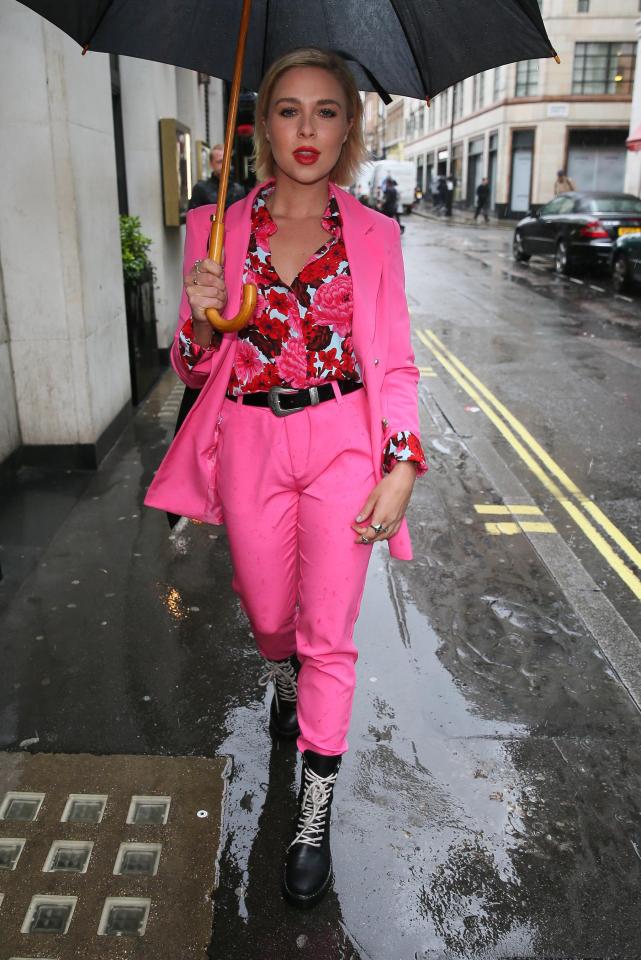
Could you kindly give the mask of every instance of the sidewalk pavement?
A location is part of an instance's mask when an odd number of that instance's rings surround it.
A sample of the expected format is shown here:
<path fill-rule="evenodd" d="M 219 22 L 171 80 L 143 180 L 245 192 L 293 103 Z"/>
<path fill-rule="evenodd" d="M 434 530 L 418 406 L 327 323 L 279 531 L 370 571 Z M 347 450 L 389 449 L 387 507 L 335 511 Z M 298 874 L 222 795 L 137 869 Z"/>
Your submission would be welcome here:
<path fill-rule="evenodd" d="M 471 209 L 453 208 L 451 217 L 446 217 L 440 210 L 436 210 L 431 204 L 422 201 L 415 206 L 412 213 L 426 219 L 436 221 L 440 223 L 447 223 L 461 225 L 472 226 L 476 225 L 480 227 L 486 226 L 481 215 L 475 223 L 474 218 L 474 211 Z M 488 227 L 489 226 L 513 229 L 516 222 L 511 220 L 499 219 L 492 215 L 490 215 Z"/>

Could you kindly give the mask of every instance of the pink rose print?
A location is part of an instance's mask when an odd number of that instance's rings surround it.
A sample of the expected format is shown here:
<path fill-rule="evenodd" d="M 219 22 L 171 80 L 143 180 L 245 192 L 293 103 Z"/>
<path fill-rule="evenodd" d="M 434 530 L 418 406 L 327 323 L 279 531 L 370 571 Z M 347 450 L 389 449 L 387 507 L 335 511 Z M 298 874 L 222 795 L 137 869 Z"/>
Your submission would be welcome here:
<path fill-rule="evenodd" d="M 262 364 L 259 352 L 253 345 L 245 340 L 238 340 L 234 369 L 239 381 L 244 382 L 252 378 L 258 374 L 262 368 Z"/>
<path fill-rule="evenodd" d="M 302 336 L 302 325 L 298 303 L 295 299 L 291 299 L 289 309 L 289 326 L 292 333 L 296 336 Z"/>
<path fill-rule="evenodd" d="M 301 388 L 305 386 L 307 373 L 307 356 L 304 342 L 299 338 L 290 338 L 283 346 L 281 354 L 277 357 L 276 362 L 278 372 L 283 381 L 290 382 L 294 388 Z"/>
<path fill-rule="evenodd" d="M 313 306 L 313 319 L 316 324 L 324 326 L 331 326 L 342 338 L 351 332 L 353 308 L 351 277 L 340 275 L 326 283 L 322 283 L 318 288 L 314 297 Z"/>

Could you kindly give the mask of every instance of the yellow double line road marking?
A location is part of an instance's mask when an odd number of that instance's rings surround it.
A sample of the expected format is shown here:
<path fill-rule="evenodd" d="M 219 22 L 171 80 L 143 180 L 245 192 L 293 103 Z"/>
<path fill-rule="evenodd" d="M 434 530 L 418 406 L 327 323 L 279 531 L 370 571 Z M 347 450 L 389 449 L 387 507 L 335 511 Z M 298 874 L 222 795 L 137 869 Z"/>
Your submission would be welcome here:
<path fill-rule="evenodd" d="M 629 567 L 591 521 L 593 520 L 635 567 L 641 571 L 641 553 L 588 496 L 584 494 L 542 447 L 524 426 L 464 364 L 429 330 L 416 330 L 419 339 L 488 417 L 530 470 L 566 511 L 611 567 L 637 598 L 641 600 L 641 579 Z"/>

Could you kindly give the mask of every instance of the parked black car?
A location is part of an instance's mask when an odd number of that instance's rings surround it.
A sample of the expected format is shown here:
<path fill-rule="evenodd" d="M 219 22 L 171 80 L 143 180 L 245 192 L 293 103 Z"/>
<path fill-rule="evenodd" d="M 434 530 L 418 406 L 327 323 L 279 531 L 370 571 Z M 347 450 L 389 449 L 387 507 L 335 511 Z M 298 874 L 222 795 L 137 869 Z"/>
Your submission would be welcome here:
<path fill-rule="evenodd" d="M 622 292 L 635 284 L 641 283 L 641 232 L 620 237 L 613 246 L 611 264 L 613 285 L 616 292 Z"/>
<path fill-rule="evenodd" d="M 556 273 L 567 274 L 581 266 L 610 266 L 613 245 L 621 235 L 641 232 L 641 200 L 633 195 L 601 192 L 582 192 L 574 191 L 559 195 L 535 213 L 531 212 L 516 225 L 513 242 L 513 255 L 516 260 L 527 261 L 534 255 L 554 257 Z"/>

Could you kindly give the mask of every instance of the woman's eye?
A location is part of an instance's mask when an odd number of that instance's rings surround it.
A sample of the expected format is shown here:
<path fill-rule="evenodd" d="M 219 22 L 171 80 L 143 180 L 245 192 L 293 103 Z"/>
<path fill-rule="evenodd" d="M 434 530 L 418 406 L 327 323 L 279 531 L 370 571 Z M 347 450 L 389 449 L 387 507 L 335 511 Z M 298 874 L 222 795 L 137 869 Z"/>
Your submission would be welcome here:
<path fill-rule="evenodd" d="M 285 117 L 293 115 L 294 112 L 295 114 L 295 109 L 293 108 L 284 108 L 280 111 L 280 115 Z"/>
<path fill-rule="evenodd" d="M 323 108 L 321 111 L 321 115 L 322 115 L 327 118 L 335 117 L 337 115 L 335 110 L 334 110 L 330 108 Z"/>

